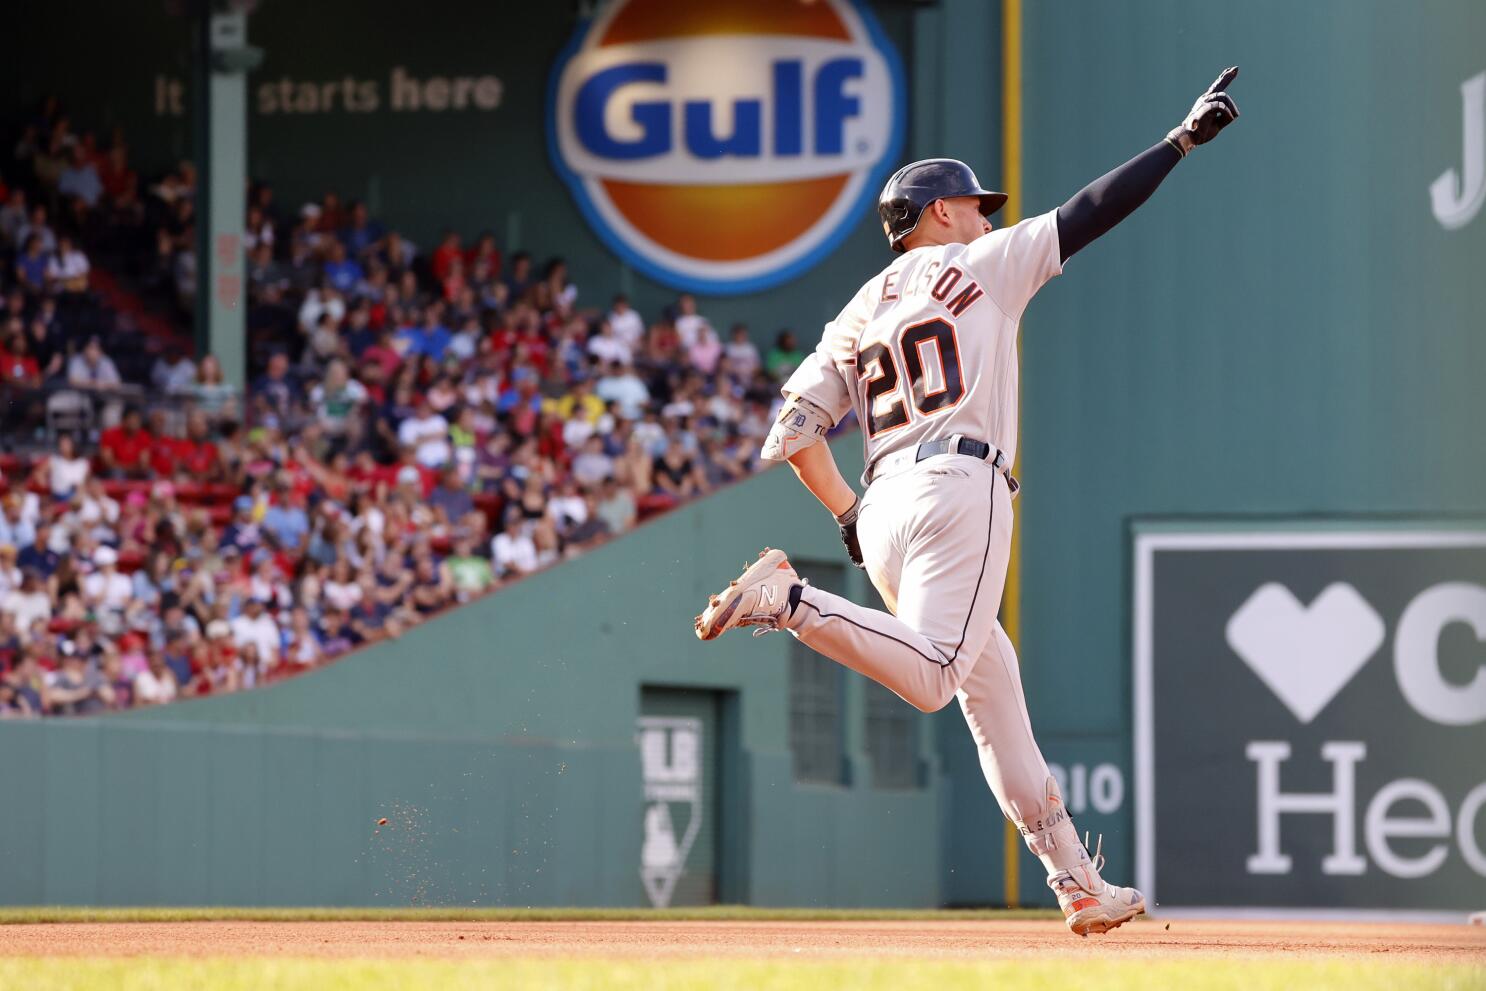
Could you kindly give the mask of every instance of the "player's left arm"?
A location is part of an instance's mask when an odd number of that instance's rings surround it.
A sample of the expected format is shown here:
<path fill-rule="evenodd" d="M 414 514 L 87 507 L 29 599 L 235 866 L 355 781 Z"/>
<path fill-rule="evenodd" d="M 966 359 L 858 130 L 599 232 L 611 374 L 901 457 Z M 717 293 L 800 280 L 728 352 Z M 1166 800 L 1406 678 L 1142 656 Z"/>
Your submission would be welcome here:
<path fill-rule="evenodd" d="M 1236 106 L 1225 90 L 1238 74 L 1238 67 L 1232 67 L 1223 71 L 1214 83 L 1198 99 L 1182 123 L 1151 148 L 1091 183 L 1060 207 L 1056 215 L 1060 253 L 1062 262 L 1114 227 L 1145 202 L 1175 166 L 1193 147 L 1208 142 L 1240 115 Z"/>

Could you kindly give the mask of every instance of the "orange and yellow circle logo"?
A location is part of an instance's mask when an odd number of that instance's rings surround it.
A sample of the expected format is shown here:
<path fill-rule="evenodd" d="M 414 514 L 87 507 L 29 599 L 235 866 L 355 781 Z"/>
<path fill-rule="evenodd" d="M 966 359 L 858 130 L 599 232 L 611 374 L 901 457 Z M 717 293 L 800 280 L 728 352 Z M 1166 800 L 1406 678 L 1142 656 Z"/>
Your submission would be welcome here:
<path fill-rule="evenodd" d="M 762 290 L 796 276 L 828 255 L 860 218 L 901 147 L 906 95 L 899 59 L 868 9 L 851 0 L 617 0 L 584 26 L 557 62 L 549 85 L 549 153 L 589 222 L 612 249 L 637 270 L 679 289 L 716 294 Z"/>

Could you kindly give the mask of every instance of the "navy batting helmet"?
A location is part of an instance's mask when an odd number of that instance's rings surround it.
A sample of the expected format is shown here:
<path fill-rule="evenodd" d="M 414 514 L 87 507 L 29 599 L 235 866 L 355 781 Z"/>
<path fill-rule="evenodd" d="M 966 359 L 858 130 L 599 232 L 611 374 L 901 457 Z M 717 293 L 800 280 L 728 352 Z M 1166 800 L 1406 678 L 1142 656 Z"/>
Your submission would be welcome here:
<path fill-rule="evenodd" d="M 923 210 L 936 200 L 964 196 L 978 196 L 981 215 L 988 216 L 1001 208 L 1007 200 L 1007 194 L 984 190 L 969 166 L 959 160 L 941 158 L 919 161 L 906 165 L 892 175 L 879 197 L 878 212 L 892 249 L 901 252 L 901 240 L 916 228 Z"/>

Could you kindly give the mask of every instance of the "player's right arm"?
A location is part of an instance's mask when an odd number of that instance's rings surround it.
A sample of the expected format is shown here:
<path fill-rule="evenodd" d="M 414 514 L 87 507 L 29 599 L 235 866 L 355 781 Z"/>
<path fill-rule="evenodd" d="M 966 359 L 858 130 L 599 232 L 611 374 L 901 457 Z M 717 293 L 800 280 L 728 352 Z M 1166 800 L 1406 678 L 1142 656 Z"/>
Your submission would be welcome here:
<path fill-rule="evenodd" d="M 824 330 L 820 344 L 800 365 L 781 389 L 786 400 L 764 446 L 762 457 L 766 460 L 787 460 L 801 482 L 835 518 L 852 562 L 861 567 L 862 559 L 855 532 L 859 496 L 842 475 L 827 444 L 823 443 L 830 429 L 842 419 L 853 404 L 846 374 L 854 373 L 856 344 L 869 316 L 868 287 L 864 288 Z"/>

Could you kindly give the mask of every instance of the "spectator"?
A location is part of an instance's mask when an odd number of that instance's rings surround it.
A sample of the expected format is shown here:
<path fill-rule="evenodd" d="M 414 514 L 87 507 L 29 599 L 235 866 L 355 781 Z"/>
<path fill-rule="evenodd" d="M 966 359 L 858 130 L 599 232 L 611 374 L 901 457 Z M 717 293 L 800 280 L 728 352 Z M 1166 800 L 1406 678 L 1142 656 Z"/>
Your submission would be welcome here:
<path fill-rule="evenodd" d="M 422 321 L 419 325 L 406 328 L 396 337 L 404 358 L 427 357 L 438 363 L 442 360 L 452 341 L 452 334 L 442 322 L 442 307 L 438 304 L 432 304 L 424 310 Z"/>
<path fill-rule="evenodd" d="M 25 239 L 23 250 L 16 259 L 14 266 L 14 274 L 17 284 L 33 296 L 38 296 L 47 290 L 46 273 L 48 268 L 49 260 L 46 255 L 42 237 L 33 234 Z"/>
<path fill-rule="evenodd" d="M 490 560 L 473 553 L 473 542 L 466 537 L 455 544 L 454 553 L 444 563 L 448 570 L 451 584 L 460 601 L 465 601 L 485 591 L 495 580 Z"/>
<path fill-rule="evenodd" d="M 18 186 L 9 190 L 8 196 L 3 207 L 0 207 L 0 247 L 8 248 L 13 245 L 20 246 L 22 242 L 19 235 L 22 229 L 28 222 L 29 212 L 27 208 L 25 191 Z"/>
<path fill-rule="evenodd" d="M 149 458 L 154 442 L 153 436 L 143 428 L 142 414 L 138 408 L 131 406 L 125 412 L 120 423 L 103 431 L 99 443 L 99 454 L 105 473 L 114 478 L 145 476 L 149 470 Z M 96 348 L 96 339 L 90 339 L 88 349 Z M 96 352 L 101 357 L 101 348 Z M 72 384 L 78 384 L 75 378 Z"/>
<path fill-rule="evenodd" d="M 200 361 L 195 382 L 187 388 L 187 392 L 196 399 L 199 408 L 208 413 L 215 414 L 221 412 L 236 399 L 237 389 L 226 381 L 222 367 L 215 354 L 206 354 Z"/>
<path fill-rule="evenodd" d="M 442 482 L 433 492 L 429 498 L 429 503 L 446 526 L 451 526 L 460 522 L 472 512 L 474 507 L 473 500 L 462 480 L 460 470 L 455 467 L 449 467 L 443 473 Z"/>
<path fill-rule="evenodd" d="M 57 249 L 47 261 L 45 272 L 46 283 L 49 290 L 55 293 L 75 294 L 87 291 L 90 266 L 86 255 L 75 246 L 71 238 L 64 234 L 58 238 Z"/>
<path fill-rule="evenodd" d="M 610 310 L 604 321 L 612 330 L 613 336 L 626 346 L 632 353 L 641 346 L 645 333 L 644 319 L 630 306 L 629 298 L 623 294 L 618 294 L 613 299 Z"/>
<path fill-rule="evenodd" d="M 131 601 L 134 590 L 132 580 L 117 569 L 118 555 L 115 549 L 105 545 L 97 549 L 92 556 L 96 570 L 83 579 L 82 587 L 86 604 L 93 608 L 122 613 Z"/>
<path fill-rule="evenodd" d="M 263 515 L 262 531 L 273 540 L 273 545 L 296 556 L 302 554 L 307 549 L 310 529 L 308 516 L 303 505 L 303 499 L 295 491 L 290 477 L 287 472 L 280 472 L 275 478 L 273 500 Z"/>
<path fill-rule="evenodd" d="M 56 248 L 56 237 L 48 223 L 46 208 L 38 202 L 31 209 L 28 220 L 17 228 L 14 244 L 19 248 L 25 247 L 34 236 L 39 239 L 40 251 L 43 256 L 51 254 Z"/>
<path fill-rule="evenodd" d="M 240 495 L 233 502 L 233 519 L 224 530 L 221 539 L 221 544 L 224 549 L 231 548 L 239 553 L 250 552 L 258 547 L 261 540 L 261 531 L 255 516 L 255 501 L 250 495 Z"/>
<path fill-rule="evenodd" d="M 587 351 L 595 359 L 605 365 L 613 364 L 628 365 L 633 359 L 632 347 L 616 334 L 611 324 L 602 322 L 597 332 L 588 340 Z"/>
<path fill-rule="evenodd" d="M 180 347 L 162 353 L 153 366 L 151 372 L 151 381 L 156 388 L 165 393 L 179 393 L 187 391 L 196 381 L 197 371 L 195 362 Z"/>
<path fill-rule="evenodd" d="M 47 699 L 53 714 L 66 715 L 90 715 L 111 707 L 114 701 L 114 690 L 97 667 L 90 664 L 89 659 L 81 655 L 73 643 L 63 640 L 60 647 L 61 661 L 59 670 L 54 673 L 50 681 Z"/>
<path fill-rule="evenodd" d="M 716 373 L 723 353 L 723 347 L 711 325 L 705 322 L 697 327 L 695 341 L 688 349 L 689 364 L 703 375 L 710 376 Z"/>
<path fill-rule="evenodd" d="M 708 324 L 706 319 L 698 314 L 695 298 L 690 294 L 682 294 L 677 300 L 675 317 L 672 323 L 679 338 L 681 347 L 688 350 L 696 343 L 701 327 Z"/>
<path fill-rule="evenodd" d="M 45 486 L 52 498 L 58 502 L 66 502 L 72 498 L 89 478 L 92 467 L 88 459 L 78 455 L 74 436 L 68 432 L 58 436 L 58 448 L 56 452 L 38 463 L 33 477 L 34 481 Z"/>
<path fill-rule="evenodd" d="M 0 375 L 5 383 L 27 389 L 38 388 L 42 383 L 42 374 L 38 362 L 31 354 L 28 339 L 23 331 L 17 326 L 11 329 L 0 352 Z"/>
<path fill-rule="evenodd" d="M 705 491 L 705 485 L 699 470 L 680 442 L 671 442 L 663 455 L 654 462 L 655 492 L 679 501 L 693 497 Z"/>
<path fill-rule="evenodd" d="M 324 266 L 324 274 L 329 283 L 343 296 L 348 296 L 364 277 L 364 271 L 356 260 L 348 256 L 346 248 L 341 242 L 337 241 L 332 243 L 327 261 Z"/>
<path fill-rule="evenodd" d="M 67 366 L 67 375 L 69 383 L 75 387 L 91 389 L 104 389 L 116 387 L 122 384 L 122 379 L 112 359 L 104 352 L 100 339 L 94 335 L 88 339 L 83 349 L 71 358 Z"/>
<path fill-rule="evenodd" d="M 415 564 L 414 573 L 414 581 L 411 596 L 412 606 L 418 614 L 425 616 L 430 615 L 443 609 L 453 601 L 454 593 L 446 573 L 442 569 L 436 568 L 431 557 L 418 558 Z"/>
<path fill-rule="evenodd" d="M 510 514 L 502 531 L 493 538 L 491 548 L 492 567 L 500 578 L 519 577 L 537 569 L 536 548 L 519 514 Z"/>
<path fill-rule="evenodd" d="M 635 524 L 638 514 L 636 503 L 631 489 L 621 485 L 613 479 L 608 479 L 600 488 L 600 497 L 596 500 L 594 511 L 603 522 L 607 531 L 611 534 L 623 533 Z"/>
<path fill-rule="evenodd" d="M 167 664 L 163 652 L 159 650 L 150 650 L 147 669 L 136 675 L 133 684 L 133 704 L 144 706 L 164 704 L 175 700 L 180 689 L 175 676 Z"/>
<path fill-rule="evenodd" d="M 512 256 L 510 270 L 503 281 L 507 291 L 507 297 L 513 303 L 521 301 L 525 296 L 532 284 L 531 257 L 525 252 L 517 252 Z"/>
<path fill-rule="evenodd" d="M 267 611 L 267 602 L 259 596 L 250 596 L 246 601 L 243 612 L 230 621 L 229 625 L 233 643 L 240 650 L 250 646 L 254 647 L 265 668 L 273 668 L 278 662 L 280 643 L 280 631 L 277 623 Z"/>
<path fill-rule="evenodd" d="M 426 394 L 420 393 L 415 400 L 413 415 L 404 420 L 398 430 L 398 442 L 405 448 L 412 448 L 419 464 L 431 469 L 438 469 L 448 463 L 452 454 L 449 438 L 449 424 L 443 416 L 433 411 Z"/>
<path fill-rule="evenodd" d="M 369 399 L 368 391 L 358 380 L 351 378 L 345 361 L 334 359 L 327 366 L 325 380 L 311 390 L 309 398 L 318 422 L 326 434 L 336 441 L 356 441 L 360 437 L 352 427 L 360 421 L 354 416 Z"/>
<path fill-rule="evenodd" d="M 314 631 L 310 619 L 309 613 L 303 606 L 294 608 L 291 614 L 290 628 L 284 634 L 283 658 L 290 664 L 301 668 L 313 666 L 323 660 L 324 654 L 319 638 Z"/>
<path fill-rule="evenodd" d="M 90 209 L 97 206 L 103 195 L 104 189 L 96 167 L 83 146 L 79 143 L 72 148 L 70 162 L 61 172 L 57 182 L 57 190 L 61 195 L 78 198 Z"/>
<path fill-rule="evenodd" d="M 793 332 L 786 329 L 779 332 L 774 347 L 769 353 L 765 362 L 765 367 L 769 376 L 778 382 L 782 382 L 789 377 L 804 359 L 803 353 L 799 351 Z"/>
<path fill-rule="evenodd" d="M 614 461 L 605 451 L 602 437 L 594 435 L 586 439 L 579 454 L 574 458 L 571 468 L 572 474 L 579 484 L 587 488 L 592 488 L 613 477 L 614 469 Z"/>
<path fill-rule="evenodd" d="M 617 404 L 621 416 L 630 420 L 638 419 L 645 407 L 650 401 L 650 393 L 644 382 L 636 374 L 632 365 L 611 364 L 605 376 L 599 380 L 595 387 L 595 393 L 604 402 Z"/>

